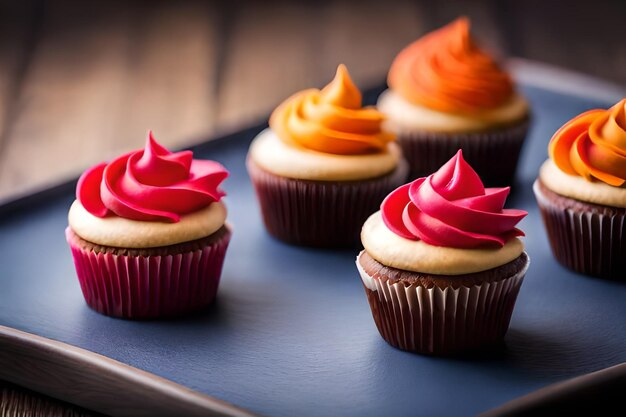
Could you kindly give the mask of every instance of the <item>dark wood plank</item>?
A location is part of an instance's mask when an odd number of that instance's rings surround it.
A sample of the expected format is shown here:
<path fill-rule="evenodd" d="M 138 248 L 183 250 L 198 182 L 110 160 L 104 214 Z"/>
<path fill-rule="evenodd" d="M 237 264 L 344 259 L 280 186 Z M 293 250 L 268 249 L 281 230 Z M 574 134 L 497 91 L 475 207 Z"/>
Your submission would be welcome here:
<path fill-rule="evenodd" d="M 72 177 L 90 165 L 143 145 L 147 129 L 153 129 L 161 142 L 170 147 L 178 147 L 206 139 L 213 131 L 215 115 L 214 98 L 214 20 L 213 5 L 202 2 L 186 2 L 181 5 L 165 1 L 154 3 L 149 9 L 136 2 L 83 2 L 72 1 L 47 4 L 40 42 L 36 47 L 14 107 L 19 108 L 6 131 L 5 152 L 0 153 L 0 200 L 15 192 L 28 193 L 50 186 Z"/>
<path fill-rule="evenodd" d="M 388 2 L 368 0 L 356 4 L 347 0 L 327 0 L 323 2 L 253 1 L 205 2 L 201 0 L 134 2 L 32 0 L 0 3 L 0 197 L 0 202 L 62 182 L 94 163 L 141 145 L 147 128 L 153 129 L 160 141 L 169 146 L 180 147 L 263 120 L 279 102 L 297 90 L 327 83 L 338 63 L 345 62 L 359 86 L 366 87 L 383 79 L 390 63 L 399 49 L 420 35 L 465 14 L 473 20 L 473 30 L 481 43 L 498 54 L 526 56 L 626 83 L 626 49 L 621 33 L 626 1 L 612 0 L 591 6 L 579 0 L 565 8 L 539 1 L 453 0 L 442 2 L 399 0 Z"/>
<path fill-rule="evenodd" d="M 373 1 L 363 1 L 357 5 L 353 2 L 345 0 L 336 0 L 328 3 L 325 9 L 320 34 L 323 40 L 322 50 L 315 54 L 323 65 L 322 69 L 330 79 L 339 63 L 346 64 L 354 80 L 361 87 L 377 85 L 384 81 L 392 60 L 402 48 L 419 37 L 427 28 L 425 8 L 415 1 L 395 1 L 392 8 L 387 2 Z"/>
<path fill-rule="evenodd" d="M 216 113 L 216 80 L 217 27 L 218 19 L 217 10 L 213 3 L 201 1 L 187 1 L 183 2 L 157 1 L 140 10 L 133 23 L 131 52 L 126 65 L 127 75 L 122 113 L 119 121 L 118 134 L 111 138 L 112 153 L 133 149 L 143 145 L 146 129 L 152 129 L 159 141 L 171 147 L 188 146 L 205 140 L 213 135 Z"/>
<path fill-rule="evenodd" d="M 598 1 L 594 2 L 578 1 L 568 2 L 566 6 L 558 2 L 545 2 L 540 0 L 493 2 L 499 16 L 500 32 L 508 34 L 511 53 L 520 56 L 549 63 L 610 80 L 626 85 L 626 45 L 624 41 L 624 20 L 626 16 L 626 2 L 620 0 Z"/>
<path fill-rule="evenodd" d="M 25 1 L 21 2 L 0 2 L 0 154 L 2 154 L 4 140 L 9 123 L 17 109 L 12 105 L 19 92 L 23 79 L 22 75 L 28 64 L 28 59 L 32 52 L 34 42 L 38 36 L 39 12 L 34 1 Z"/>
<path fill-rule="evenodd" d="M 262 120 L 284 99 L 302 89 L 321 86 L 330 81 L 338 64 L 343 62 L 347 65 L 356 82 L 363 87 L 379 83 L 384 79 L 392 59 L 399 50 L 423 31 L 423 25 L 418 7 L 411 1 L 399 1 L 394 8 L 379 2 L 367 1 L 360 3 L 355 10 L 355 3 L 343 0 L 326 2 L 319 4 L 278 2 L 269 7 L 265 4 L 248 3 L 245 7 L 234 7 L 234 21 L 229 31 L 219 99 L 219 111 L 218 124 L 221 130 L 231 130 L 239 126 Z"/>
<path fill-rule="evenodd" d="M 191 417 L 196 416 L 232 416 L 249 417 L 253 414 L 226 403 L 191 390 L 175 383 L 86 350 L 0 325 L 0 379 L 5 380 L 64 401 L 92 410 L 113 416 L 163 416 L 182 415 Z"/>
<path fill-rule="evenodd" d="M 53 5 L 47 4 L 42 30 L 41 41 L 37 44 L 29 67 L 24 75 L 23 86 L 14 105 L 18 108 L 7 131 L 5 150 L 0 156 L 0 199 L 12 192 L 28 193 L 74 175 L 92 162 L 112 154 L 106 151 L 110 138 L 119 133 L 116 128 L 124 97 L 126 74 L 125 58 L 130 47 L 131 13 L 127 7 L 99 2 L 81 5 L 74 2 L 61 2 Z"/>
<path fill-rule="evenodd" d="M 320 7 L 306 3 L 279 2 L 271 7 L 263 2 L 248 2 L 243 6 L 242 2 L 232 2 L 230 6 L 234 21 L 227 32 L 224 61 L 218 100 L 218 124 L 221 131 L 232 131 L 243 126 L 258 122 L 267 116 L 269 112 L 285 98 L 302 89 L 320 85 L 329 79 L 332 74 L 324 74 L 320 69 L 321 38 L 323 33 L 322 14 Z"/>
<path fill-rule="evenodd" d="M 41 394 L 0 380 L 0 415 L 4 417 L 104 417 L 103 415 L 80 408 L 68 403 L 57 400 Z"/>

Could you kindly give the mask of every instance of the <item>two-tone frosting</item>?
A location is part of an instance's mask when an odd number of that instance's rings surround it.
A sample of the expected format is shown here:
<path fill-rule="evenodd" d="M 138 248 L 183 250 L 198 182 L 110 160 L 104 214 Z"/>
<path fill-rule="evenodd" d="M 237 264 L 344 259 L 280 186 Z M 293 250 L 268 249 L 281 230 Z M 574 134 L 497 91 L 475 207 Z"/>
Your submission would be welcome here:
<path fill-rule="evenodd" d="M 548 149 L 550 159 L 540 169 L 540 179 L 549 188 L 559 194 L 586 202 L 619 207 L 626 207 L 626 128 L 626 99 L 623 99 L 608 110 L 596 109 L 585 112 L 566 122 L 552 137 Z"/>
<path fill-rule="evenodd" d="M 381 129 L 385 117 L 373 107 L 362 107 L 362 96 L 350 77 L 344 64 L 338 66 L 334 80 L 321 90 L 310 89 L 297 93 L 278 106 L 271 116 L 269 123 L 270 127 L 280 139 L 288 143 L 294 142 L 305 148 L 326 153 L 348 155 L 374 153 L 383 151 L 388 143 L 394 139 L 394 135 Z"/>
<path fill-rule="evenodd" d="M 229 174 L 222 165 L 214 161 L 194 159 L 191 151 L 173 152 L 158 144 L 150 131 L 144 149 L 133 151 L 116 158 L 110 162 L 99 164 L 87 170 L 79 179 L 76 191 L 76 200 L 69 212 L 70 227 L 82 238 L 101 245 L 127 247 L 147 247 L 162 246 L 196 239 L 210 235 L 224 224 L 226 212 L 221 200 L 225 194 L 219 186 Z"/>
<path fill-rule="evenodd" d="M 503 208 L 510 188 L 485 188 L 477 174 L 465 161 L 460 150 L 454 157 L 433 174 L 404 185 L 392 192 L 382 203 L 380 211 L 369 218 L 364 226 L 361 237 L 366 251 L 375 259 L 387 266 L 424 273 L 455 275 L 481 271 L 505 264 L 519 256 L 523 250 L 523 246 L 517 237 L 524 235 L 516 226 L 528 213 L 522 210 Z"/>
<path fill-rule="evenodd" d="M 418 127 L 416 123 L 423 123 L 426 130 L 444 131 L 480 130 L 496 125 L 502 125 L 523 119 L 528 114 L 528 106 L 525 100 L 515 92 L 513 81 L 492 56 L 479 47 L 471 35 L 469 19 L 460 18 L 455 21 L 422 37 L 402 50 L 393 61 L 388 76 L 389 92 L 381 97 L 378 107 L 390 116 L 396 127 Z"/>
<path fill-rule="evenodd" d="M 626 98 L 607 110 L 591 110 L 580 115 L 569 121 L 556 132 L 549 143 L 549 156 L 562 171 L 568 174 L 581 176 L 589 181 L 598 180 L 616 187 L 622 186 L 626 181 Z"/>
<path fill-rule="evenodd" d="M 386 174 L 394 170 L 400 159 L 400 150 L 394 142 L 395 136 L 382 128 L 386 117 L 373 107 L 362 106 L 362 97 L 344 65 L 340 65 L 333 80 L 323 89 L 307 89 L 292 96 L 279 105 L 272 114 L 269 121 L 270 129 L 257 136 L 250 149 L 250 158 L 263 169 L 274 174 L 291 178 L 313 180 L 354 180 L 372 178 Z"/>

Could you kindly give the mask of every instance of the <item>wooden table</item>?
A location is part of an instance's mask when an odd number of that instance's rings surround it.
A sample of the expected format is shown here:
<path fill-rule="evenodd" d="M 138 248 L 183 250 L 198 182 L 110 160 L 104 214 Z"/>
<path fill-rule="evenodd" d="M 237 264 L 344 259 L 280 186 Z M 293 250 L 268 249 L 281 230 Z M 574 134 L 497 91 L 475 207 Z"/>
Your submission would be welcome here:
<path fill-rule="evenodd" d="M 564 65 L 626 84 L 626 49 L 621 32 L 626 3 L 620 1 L 598 2 L 588 9 L 586 0 L 569 1 L 567 10 L 538 0 L 519 2 L 469 1 L 366 1 L 328 0 L 323 2 L 183 1 L 25 1 L 0 3 L 0 204 L 67 180 L 94 163 L 142 146 L 147 129 L 152 129 L 160 142 L 172 147 L 184 147 L 265 119 L 276 104 L 297 90 L 328 83 L 338 63 L 346 63 L 359 87 L 373 86 L 383 80 L 392 59 L 401 48 L 424 33 L 465 13 L 472 18 L 474 32 L 485 46 L 499 53 L 530 57 Z"/>

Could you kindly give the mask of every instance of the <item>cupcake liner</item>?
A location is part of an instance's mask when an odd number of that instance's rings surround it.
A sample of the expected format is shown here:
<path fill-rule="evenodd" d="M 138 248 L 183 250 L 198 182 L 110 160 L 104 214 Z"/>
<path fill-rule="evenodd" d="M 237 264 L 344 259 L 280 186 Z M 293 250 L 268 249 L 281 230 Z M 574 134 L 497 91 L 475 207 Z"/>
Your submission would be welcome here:
<path fill-rule="evenodd" d="M 616 280 L 626 280 L 626 230 L 625 211 L 604 206 L 589 204 L 582 205 L 576 200 L 571 199 L 571 205 L 555 204 L 542 190 L 538 180 L 534 183 L 533 188 L 548 236 L 553 254 L 561 264 L 577 272 L 592 276 Z M 565 198 L 560 198 L 561 202 L 568 200 Z"/>
<path fill-rule="evenodd" d="M 411 168 L 410 179 L 428 176 L 436 171 L 461 149 L 465 160 L 476 170 L 486 186 L 507 186 L 513 183 L 521 149 L 529 128 L 529 119 L 512 127 L 487 132 L 467 133 L 445 133 L 421 131 L 402 131 L 398 133 L 398 141 Z"/>
<path fill-rule="evenodd" d="M 451 354 L 495 343 L 503 338 L 508 328 L 515 303 L 529 263 L 516 274 L 497 281 L 487 282 L 469 287 L 464 286 L 440 288 L 436 286 L 427 288 L 417 283 L 410 284 L 400 281 L 393 283 L 389 280 L 370 276 L 364 271 L 357 258 L 357 265 L 377 328 L 383 339 L 396 348 L 417 353 L 435 355 Z"/>
<path fill-rule="evenodd" d="M 387 194 L 404 183 L 408 172 L 408 164 L 403 160 L 393 172 L 384 176 L 368 180 L 356 181 L 315 181 L 286 178 L 272 174 L 259 167 L 249 158 L 247 164 L 249 174 L 256 191 L 265 225 L 269 233 L 279 239 L 292 244 L 319 247 L 344 247 L 357 246 L 359 242 L 360 229 L 369 215 L 378 210 L 381 203 Z"/>
<path fill-rule="evenodd" d="M 71 249 L 80 286 L 86 302 L 93 309 L 105 315 L 130 319 L 143 319 L 176 316 L 198 310 L 210 304 L 213 300 L 217 291 L 224 259 L 231 235 L 230 231 L 217 241 L 204 247 L 187 252 L 156 256 L 142 256 L 117 253 L 98 252 L 81 246 L 69 226 L 66 230 L 66 237 Z"/>

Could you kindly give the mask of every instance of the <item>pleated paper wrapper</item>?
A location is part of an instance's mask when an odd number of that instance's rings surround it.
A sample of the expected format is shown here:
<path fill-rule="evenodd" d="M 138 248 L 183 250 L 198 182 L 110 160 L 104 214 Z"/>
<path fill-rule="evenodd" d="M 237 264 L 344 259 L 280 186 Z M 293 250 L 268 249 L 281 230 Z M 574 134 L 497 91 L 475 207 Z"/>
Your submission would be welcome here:
<path fill-rule="evenodd" d="M 262 169 L 249 159 L 246 164 L 258 198 L 264 223 L 269 233 L 280 240 L 293 244 L 317 247 L 358 247 L 361 227 L 370 214 L 378 210 L 384 198 L 396 188 L 405 183 L 408 172 L 408 164 L 403 160 L 393 172 L 384 176 L 368 180 L 356 181 L 313 181 L 294 179 L 277 176 Z"/>
<path fill-rule="evenodd" d="M 422 131 L 399 131 L 398 136 L 398 141 L 411 168 L 409 178 L 413 179 L 427 176 L 435 172 L 461 149 L 465 160 L 475 169 L 486 186 L 508 186 L 513 184 L 521 149 L 529 128 L 529 120 L 514 126 L 489 132 L 467 133 L 445 133 Z"/>
<path fill-rule="evenodd" d="M 79 247 L 69 227 L 65 230 L 67 239 L 70 246 L 81 289 L 87 304 L 93 309 L 105 315 L 130 319 L 146 319 L 177 316 L 201 309 L 211 304 L 217 292 L 226 251 L 230 240 L 230 231 L 216 242 L 202 248 L 188 252 L 161 256 L 137 256 L 98 252 Z"/>
<path fill-rule="evenodd" d="M 540 189 L 537 180 L 533 188 L 548 236 L 553 254 L 561 264 L 577 272 L 588 275 L 615 280 L 626 281 L 626 216 L 611 209 L 603 211 L 601 205 L 595 211 L 577 210 L 572 207 L 561 207 L 551 202 Z"/>
<path fill-rule="evenodd" d="M 456 289 L 452 287 L 440 288 L 436 286 L 426 288 L 416 283 L 408 285 L 400 281 L 392 283 L 388 280 L 369 276 L 362 268 L 357 258 L 357 265 L 367 296 L 375 323 L 381 336 L 391 345 L 402 350 L 431 355 L 446 355 L 459 353 L 490 345 L 502 340 L 508 328 L 513 310 L 528 264 L 514 275 L 497 281 L 487 282 L 469 287 L 461 286 Z"/>

